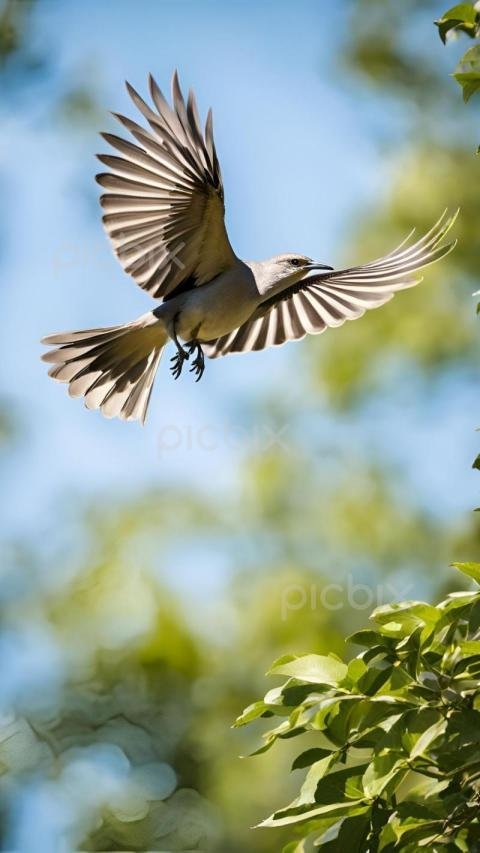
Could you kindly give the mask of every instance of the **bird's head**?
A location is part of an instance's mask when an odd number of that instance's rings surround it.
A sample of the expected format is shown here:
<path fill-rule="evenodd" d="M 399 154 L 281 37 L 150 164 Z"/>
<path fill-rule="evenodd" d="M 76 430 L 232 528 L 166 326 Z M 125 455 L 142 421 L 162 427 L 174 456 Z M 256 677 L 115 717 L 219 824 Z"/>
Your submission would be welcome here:
<path fill-rule="evenodd" d="M 263 293 L 283 289 L 297 283 L 307 276 L 308 273 L 315 270 L 322 270 L 326 271 L 334 269 L 333 267 L 317 262 L 306 256 L 292 253 L 287 253 L 275 256 L 261 263 L 261 277 L 262 281 L 261 286 Z"/>

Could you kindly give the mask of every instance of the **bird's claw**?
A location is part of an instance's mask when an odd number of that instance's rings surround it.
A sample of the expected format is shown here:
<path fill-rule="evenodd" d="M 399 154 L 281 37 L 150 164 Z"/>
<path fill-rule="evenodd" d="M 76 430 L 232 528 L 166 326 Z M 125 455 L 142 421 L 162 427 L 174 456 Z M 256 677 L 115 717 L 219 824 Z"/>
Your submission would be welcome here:
<path fill-rule="evenodd" d="M 189 369 L 191 373 L 192 372 L 196 374 L 195 382 L 198 382 L 201 378 L 204 372 L 205 368 L 205 361 L 203 351 L 200 344 L 196 342 L 192 342 L 189 346 L 189 354 L 197 353 Z"/>
<path fill-rule="evenodd" d="M 195 382 L 198 382 L 201 378 L 204 372 L 205 368 L 203 354 L 202 352 L 202 356 L 198 355 L 192 363 L 190 368 L 190 372 L 194 372 L 196 375 Z"/>
<path fill-rule="evenodd" d="M 188 343 L 187 349 L 179 348 L 174 356 L 170 360 L 172 364 L 170 368 L 172 374 L 175 380 L 179 378 L 182 372 L 184 363 L 195 353 L 195 356 L 190 367 L 190 372 L 194 372 L 196 377 L 194 381 L 198 382 L 201 378 L 205 369 L 205 361 L 203 351 L 200 344 L 195 341 Z"/>
<path fill-rule="evenodd" d="M 170 359 L 171 363 L 172 363 L 170 369 L 174 379 L 177 380 L 180 376 L 182 372 L 183 366 L 185 361 L 189 359 L 189 353 L 183 350 L 178 350 L 176 354 Z"/>

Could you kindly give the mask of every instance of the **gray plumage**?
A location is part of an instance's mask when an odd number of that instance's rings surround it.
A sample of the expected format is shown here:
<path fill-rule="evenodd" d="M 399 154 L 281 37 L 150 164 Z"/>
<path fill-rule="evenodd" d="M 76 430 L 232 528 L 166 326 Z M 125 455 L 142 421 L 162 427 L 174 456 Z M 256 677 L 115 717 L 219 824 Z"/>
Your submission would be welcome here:
<path fill-rule="evenodd" d="M 110 133 L 101 135 L 118 153 L 97 155 L 109 171 L 97 175 L 97 181 L 106 191 L 101 197 L 104 226 L 124 270 L 155 299 L 161 300 L 157 308 L 131 323 L 119 326 L 50 335 L 42 342 L 53 347 L 42 358 L 53 365 L 48 374 L 59 381 L 68 382 L 70 395 L 84 397 L 86 407 L 100 409 L 105 416 L 144 421 L 157 368 L 165 344 L 171 338 L 177 347 L 171 371 L 179 377 L 185 362 L 192 357 L 191 368 L 200 379 L 204 368 L 204 354 L 211 359 L 237 352 L 255 351 L 315 334 L 361 316 L 368 309 L 375 308 L 390 300 L 396 291 L 419 283 L 418 270 L 445 256 L 455 244 L 441 244 L 456 218 L 445 213 L 424 237 L 410 245 L 411 235 L 389 255 L 360 266 L 336 271 L 305 256 L 288 253 L 260 262 L 239 260 L 230 244 L 224 222 L 224 194 L 220 168 L 214 142 L 211 110 L 202 133 L 194 95 L 190 92 L 185 104 L 175 72 L 172 82 L 172 108 L 150 76 L 150 90 L 154 110 L 127 84 L 130 95 L 149 126 L 149 130 L 120 115 L 115 115 L 136 141 L 132 143 Z"/>

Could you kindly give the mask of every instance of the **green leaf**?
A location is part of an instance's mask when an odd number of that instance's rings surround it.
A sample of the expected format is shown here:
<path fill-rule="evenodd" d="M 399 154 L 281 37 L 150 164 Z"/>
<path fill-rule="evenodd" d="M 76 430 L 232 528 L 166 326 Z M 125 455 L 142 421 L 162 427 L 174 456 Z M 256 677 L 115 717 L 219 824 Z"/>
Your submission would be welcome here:
<path fill-rule="evenodd" d="M 374 760 L 367 769 L 363 777 L 363 789 L 366 796 L 373 799 L 381 795 L 384 790 L 394 782 L 399 783 L 403 778 L 408 769 L 405 758 L 399 756 L 398 752 L 389 751 L 384 754 L 375 756 Z"/>
<path fill-rule="evenodd" d="M 320 782 L 328 772 L 332 765 L 336 760 L 336 752 L 318 761 L 310 767 L 304 782 L 301 788 L 299 796 L 292 802 L 291 807 L 295 808 L 299 806 L 307 805 L 315 803 L 317 790 Z"/>
<path fill-rule="evenodd" d="M 442 821 L 423 819 L 419 817 L 405 817 L 399 818 L 396 814 L 384 827 L 380 835 L 378 851 L 382 851 L 387 849 L 391 850 L 394 844 L 396 849 L 407 850 L 417 850 L 417 846 L 406 848 L 406 842 L 419 842 L 423 840 L 430 840 L 442 834 Z"/>
<path fill-rule="evenodd" d="M 476 27 L 476 11 L 472 4 L 468 3 L 462 3 L 454 6 L 444 13 L 440 19 L 434 22 L 439 30 L 439 35 L 445 45 L 447 34 L 452 30 L 458 30 L 474 36 Z"/>
<path fill-rule="evenodd" d="M 327 684 L 335 686 L 344 679 L 347 673 L 347 666 L 342 662 L 332 655 L 326 656 L 312 654 L 292 658 L 287 662 L 276 662 L 270 670 L 268 674 L 289 676 L 306 682 L 318 684 Z"/>
<path fill-rule="evenodd" d="M 364 791 L 366 796 L 373 798 L 380 796 L 388 786 L 390 794 L 394 791 L 405 775 L 408 770 L 407 760 L 410 751 L 424 730 L 432 721 L 436 723 L 438 719 L 438 712 L 426 708 L 424 714 L 422 710 L 406 710 L 375 744 L 373 758 L 366 770 L 362 782 Z"/>
<path fill-rule="evenodd" d="M 319 708 L 312 721 L 312 728 L 322 731 L 328 729 L 331 720 L 337 715 L 342 704 L 352 702 L 357 703 L 362 701 L 362 697 L 354 694 L 346 694 L 344 695 L 331 697 L 323 700 L 319 703 Z"/>
<path fill-rule="evenodd" d="M 307 840 L 303 839 L 299 841 L 293 841 L 289 843 L 282 849 L 282 853 L 305 853 L 306 849 L 306 841 Z"/>
<path fill-rule="evenodd" d="M 356 632 L 348 637 L 346 641 L 366 648 L 370 648 L 376 646 L 382 638 L 379 635 L 376 631 L 369 629 L 364 629 Z"/>
<path fill-rule="evenodd" d="M 479 739 L 478 734 L 480 730 L 480 711 L 467 708 L 463 708 L 451 714 L 449 721 L 448 733 L 452 741 L 455 734 L 459 734 L 461 743 L 471 745 L 469 744 L 479 745 Z"/>
<path fill-rule="evenodd" d="M 265 714 L 268 709 L 264 701 L 258 701 L 248 706 L 234 722 L 233 727 L 239 727 L 247 724 Z"/>
<path fill-rule="evenodd" d="M 356 705 L 350 717 L 351 732 L 359 735 L 377 729 L 385 732 L 390 730 L 401 716 L 405 709 L 400 704 L 388 697 L 376 697 L 366 698 Z"/>
<path fill-rule="evenodd" d="M 468 71 L 470 72 L 454 72 L 452 75 L 462 88 L 463 99 L 465 103 L 480 89 L 480 72 Z"/>
<path fill-rule="evenodd" d="M 361 688 L 365 694 L 372 697 L 376 695 L 389 692 L 389 691 L 394 671 L 392 664 L 379 669 L 371 668 L 365 677 L 361 681 Z"/>
<path fill-rule="evenodd" d="M 275 827 L 299 823 L 310 820 L 315 817 L 319 816 L 344 817 L 365 814 L 371 807 L 362 800 L 350 801 L 351 802 L 328 803 L 298 814 L 283 815 L 282 812 L 278 812 L 259 824 L 258 827 Z"/>
<path fill-rule="evenodd" d="M 476 70 L 480 67 L 480 44 L 478 44 L 473 47 L 466 51 L 466 52 L 460 60 L 458 65 L 466 68 L 464 69 L 470 68 Z"/>
<path fill-rule="evenodd" d="M 472 469 L 480 470 L 480 454 L 478 454 L 475 459 L 472 465 Z M 480 303 L 478 303 L 477 308 L 477 314 L 479 314 L 480 312 Z M 480 146 L 478 150 L 477 149 L 477 154 L 480 153 Z"/>
<path fill-rule="evenodd" d="M 270 668 L 267 672 L 267 675 L 276 667 L 289 662 L 295 660 L 297 656 L 292 654 L 286 654 L 279 657 L 271 664 Z"/>
<path fill-rule="evenodd" d="M 367 666 L 361 658 L 354 658 L 349 662 L 346 677 L 342 683 L 342 687 L 356 688 L 359 682 L 369 671 Z"/>
<path fill-rule="evenodd" d="M 309 766 L 322 759 L 332 754 L 331 750 L 320 748 L 312 748 L 303 752 L 295 758 L 292 764 L 291 770 L 302 769 Z"/>
<path fill-rule="evenodd" d="M 304 838 L 308 839 L 308 851 L 311 853 L 312 847 L 323 847 L 329 838 L 338 831 L 344 817 L 328 816 L 324 816 L 320 815 L 305 823 L 295 831 L 298 833 L 299 831 L 303 833 Z M 315 835 L 314 839 L 310 836 Z"/>
<path fill-rule="evenodd" d="M 262 754 L 270 749 L 278 738 L 284 738 L 293 737 L 303 733 L 306 730 L 302 727 L 294 728 L 290 719 L 283 721 L 280 725 L 264 734 L 263 736 L 264 742 L 260 747 L 250 754 L 250 757 Z"/>
<path fill-rule="evenodd" d="M 467 51 L 458 64 L 452 76 L 453 76 L 462 87 L 464 101 L 467 102 L 472 95 L 480 89 L 480 44 Z"/>
<path fill-rule="evenodd" d="M 447 728 L 447 721 L 444 717 L 440 717 L 440 719 L 423 732 L 418 739 L 410 753 L 410 758 L 414 759 L 425 754 L 434 741 L 444 734 Z"/>
<path fill-rule="evenodd" d="M 361 815 L 347 817 L 342 820 L 338 832 L 337 837 L 325 843 L 315 843 L 326 853 L 344 853 L 345 850 L 349 853 L 363 853 L 365 850 L 365 840 L 370 828 L 370 810 Z"/>
<path fill-rule="evenodd" d="M 388 636 L 398 638 L 407 637 L 419 627 L 432 626 L 439 620 L 440 614 L 437 608 L 423 602 L 408 601 L 399 603 L 384 605 L 374 610 L 370 618 L 378 624 L 380 632 Z"/>
<path fill-rule="evenodd" d="M 268 751 L 273 745 L 277 739 L 277 735 L 270 735 L 266 737 L 266 738 L 264 743 L 258 748 L 249 754 L 249 757 L 252 757 L 260 755 Z"/>
<path fill-rule="evenodd" d="M 480 584 L 480 563 L 474 562 L 455 562 L 450 565 L 456 568 L 464 574 L 468 576 L 476 581 L 476 583 Z"/>
<path fill-rule="evenodd" d="M 328 772 L 326 765 L 322 765 L 318 770 L 320 777 L 317 781 L 315 796 L 315 807 L 311 810 L 308 803 L 295 801 L 288 806 L 276 812 L 259 826 L 274 826 L 308 820 L 321 815 L 335 817 L 340 817 L 363 813 L 366 806 L 365 801 L 362 795 L 361 778 L 368 765 L 364 764 L 353 767 Z M 312 768 L 311 780 L 312 784 L 306 787 L 307 779 L 304 786 L 305 791 L 303 800 L 310 795 L 314 784 L 314 768 Z"/>
<path fill-rule="evenodd" d="M 448 596 L 446 600 L 442 602 L 438 605 L 438 609 L 442 611 L 442 618 L 439 624 L 440 629 L 446 626 L 451 626 L 453 622 L 461 618 L 463 619 L 468 618 L 469 614 L 480 597 L 479 590 L 474 590 L 476 591 L 452 593 Z"/>
<path fill-rule="evenodd" d="M 471 640 L 473 641 L 467 641 L 459 643 L 459 647 L 464 657 L 480 656 L 480 641 Z"/>
<path fill-rule="evenodd" d="M 295 679 L 290 679 L 279 689 L 281 696 L 281 700 L 277 700 L 275 704 L 279 705 L 277 713 L 285 713 L 281 706 L 283 705 L 285 710 L 311 701 L 313 697 L 312 688 L 309 683 L 301 683 Z M 329 685 L 324 686 L 317 685 L 315 691 L 318 697 L 319 692 L 328 690 Z M 264 700 L 268 705 L 270 699 L 271 691 L 264 696 Z"/>

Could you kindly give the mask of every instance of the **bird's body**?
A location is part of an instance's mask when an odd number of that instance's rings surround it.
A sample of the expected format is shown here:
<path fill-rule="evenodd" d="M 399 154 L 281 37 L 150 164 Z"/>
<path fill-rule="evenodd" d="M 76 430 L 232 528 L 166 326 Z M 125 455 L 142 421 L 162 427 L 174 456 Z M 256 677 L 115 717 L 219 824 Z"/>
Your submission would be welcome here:
<path fill-rule="evenodd" d="M 185 341 L 197 340 L 202 344 L 229 333 L 247 321 L 258 305 L 259 294 L 251 265 L 238 260 L 232 267 L 200 287 L 195 287 L 170 299 L 164 300 L 154 313 L 166 325 L 167 329 L 172 329 L 177 316 L 176 329 L 177 335 Z"/>
<path fill-rule="evenodd" d="M 440 245 L 455 218 L 443 215 L 431 231 L 411 246 L 404 243 L 384 257 L 358 267 L 338 271 L 303 255 L 287 253 L 262 261 L 241 261 L 231 247 L 224 223 L 224 196 L 220 168 L 213 139 L 211 111 L 202 134 L 193 92 L 185 103 L 175 73 L 172 82 L 172 109 L 151 77 L 150 89 L 154 110 L 127 84 L 132 99 L 150 126 L 150 131 L 123 116 L 116 115 L 138 145 L 109 133 L 102 136 L 121 155 L 98 155 L 110 171 L 97 175 L 97 180 L 107 191 L 101 198 L 104 225 L 122 266 L 144 290 L 160 301 L 157 307 L 134 322 L 119 326 L 50 335 L 43 342 L 54 347 L 42 357 L 53 364 L 49 375 L 68 384 L 71 396 L 83 396 L 88 408 L 98 408 L 108 417 L 144 421 L 153 383 L 163 349 L 170 338 L 177 346 L 171 370 L 177 379 L 187 360 L 199 379 L 204 371 L 204 355 L 213 358 L 235 352 L 258 350 L 323 332 L 390 300 L 396 291 L 418 283 L 416 271 L 446 255 L 455 244 Z"/>

